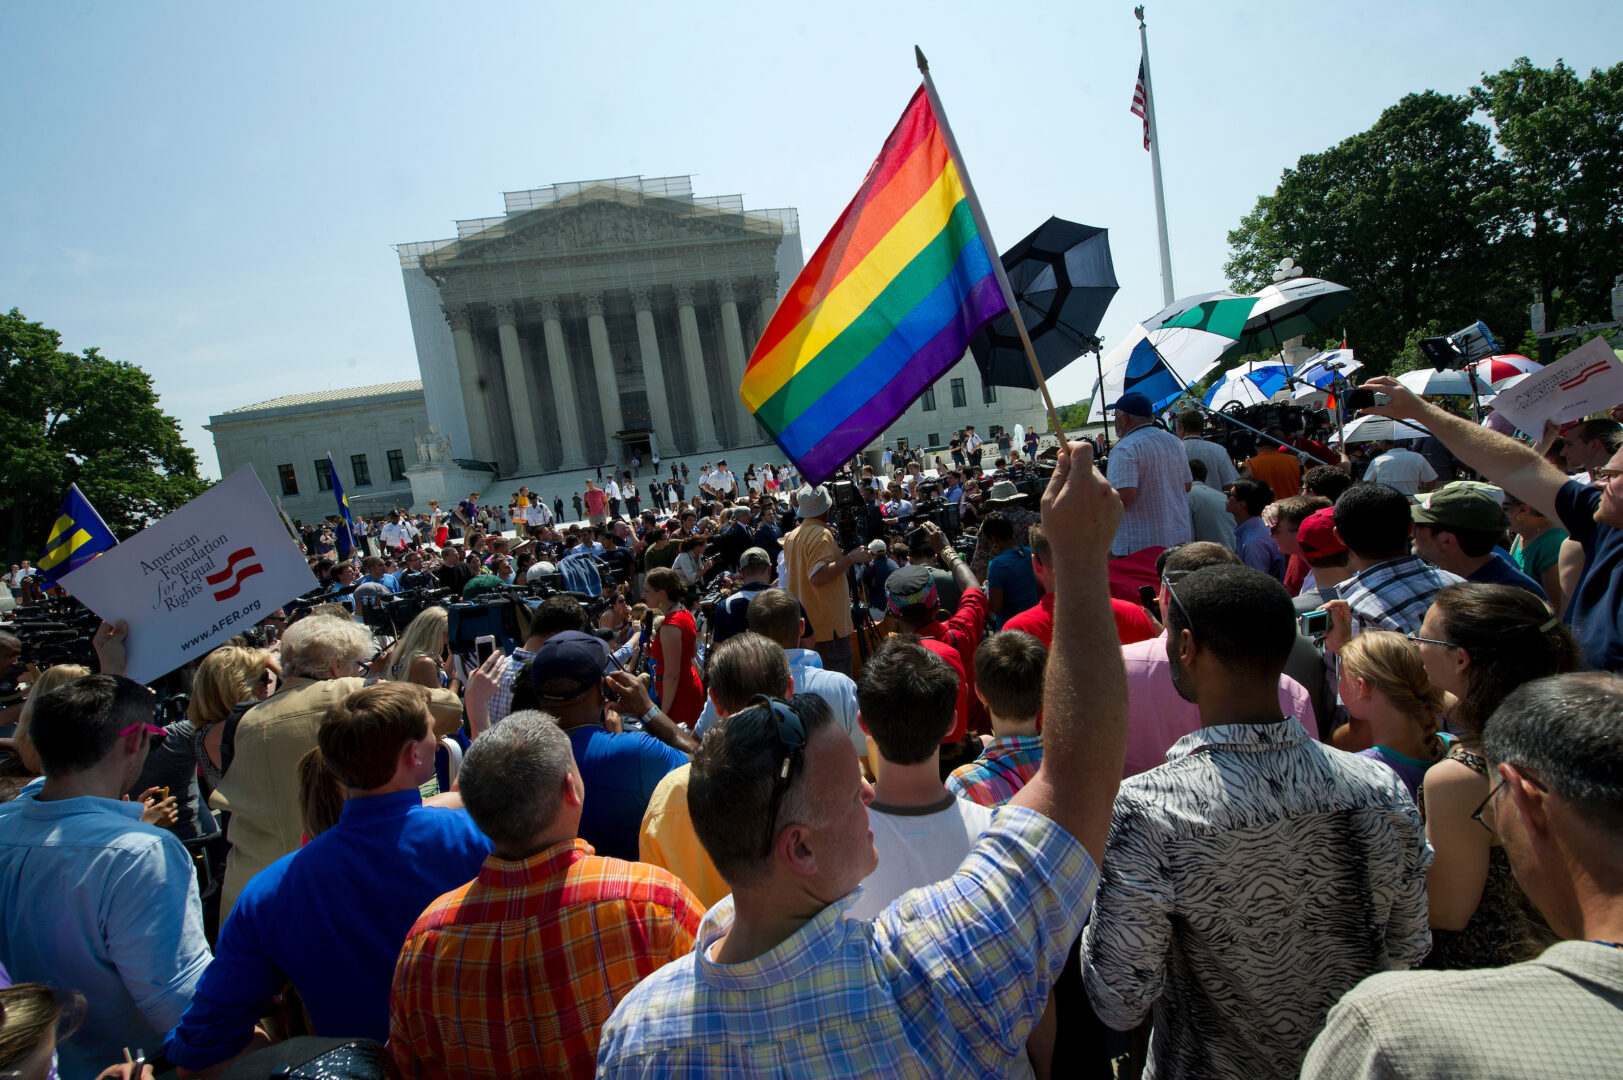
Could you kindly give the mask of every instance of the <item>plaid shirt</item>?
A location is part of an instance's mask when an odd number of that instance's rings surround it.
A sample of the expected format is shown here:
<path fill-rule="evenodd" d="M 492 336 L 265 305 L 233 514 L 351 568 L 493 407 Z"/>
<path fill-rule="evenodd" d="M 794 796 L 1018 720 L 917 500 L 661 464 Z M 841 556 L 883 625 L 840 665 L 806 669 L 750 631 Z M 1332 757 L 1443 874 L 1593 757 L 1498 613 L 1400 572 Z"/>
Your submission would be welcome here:
<path fill-rule="evenodd" d="M 690 951 L 704 909 L 673 874 L 656 867 L 596 856 L 583 840 L 558 843 L 519 863 L 490 855 L 474 881 L 435 900 L 418 919 L 405 943 L 394 975 L 388 1047 L 405 1077 L 593 1075 L 600 1029 L 617 1004 L 644 976 Z"/>
<path fill-rule="evenodd" d="M 599 1077 L 938 1077 L 1006 1074 L 1020 1055 L 1091 904 L 1097 881 L 1096 866 L 1078 841 L 1042 815 L 1021 807 L 1002 808 L 957 872 L 945 881 L 908 892 L 872 921 L 848 918 L 845 909 L 854 894 L 828 906 L 778 947 L 742 964 L 718 965 L 706 954 L 733 927 L 733 899 L 725 898 L 707 914 L 693 953 L 640 982 L 603 1029 Z"/>
<path fill-rule="evenodd" d="M 1435 594 L 1444 587 L 1463 582 L 1463 578 L 1428 564 L 1418 556 L 1409 555 L 1379 563 L 1357 574 L 1338 586 L 1339 595 L 1350 605 L 1352 620 L 1352 633 L 1356 635 L 1370 629 L 1382 629 L 1405 633 L 1418 630 Z"/>
<path fill-rule="evenodd" d="M 537 654 L 517 647 L 513 652 L 499 662 L 495 675 L 498 685 L 490 699 L 488 708 L 490 723 L 495 724 L 506 718 L 512 710 L 513 690 L 516 677 L 526 663 L 534 659 Z"/>
<path fill-rule="evenodd" d="M 983 806 L 1000 807 L 1025 785 L 1037 771 L 1042 759 L 1042 745 L 1040 735 L 1001 736 L 984 749 L 977 759 L 954 770 L 944 785 L 954 794 Z"/>

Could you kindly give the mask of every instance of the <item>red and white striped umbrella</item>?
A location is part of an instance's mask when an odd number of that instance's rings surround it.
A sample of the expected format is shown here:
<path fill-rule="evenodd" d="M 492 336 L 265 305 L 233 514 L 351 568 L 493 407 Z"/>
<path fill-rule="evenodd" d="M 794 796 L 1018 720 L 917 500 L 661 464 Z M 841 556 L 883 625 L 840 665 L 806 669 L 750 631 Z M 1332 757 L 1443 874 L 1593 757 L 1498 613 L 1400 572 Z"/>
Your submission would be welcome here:
<path fill-rule="evenodd" d="M 1542 370 L 1542 365 L 1520 354 L 1505 354 L 1487 358 L 1474 365 L 1479 378 L 1498 390 L 1503 381 L 1519 375 L 1528 374 Z"/>

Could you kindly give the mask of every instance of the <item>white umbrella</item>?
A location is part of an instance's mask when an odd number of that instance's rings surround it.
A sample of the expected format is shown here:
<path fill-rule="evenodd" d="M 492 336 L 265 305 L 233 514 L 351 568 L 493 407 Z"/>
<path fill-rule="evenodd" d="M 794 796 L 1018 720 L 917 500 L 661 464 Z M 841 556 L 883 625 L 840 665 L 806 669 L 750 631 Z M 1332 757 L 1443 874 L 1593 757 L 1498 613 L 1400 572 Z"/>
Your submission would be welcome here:
<path fill-rule="evenodd" d="M 1374 415 L 1364 415 L 1346 424 L 1341 435 L 1341 440 L 1347 443 L 1356 442 L 1404 440 L 1429 437 L 1430 432 L 1420 424 Z M 1331 441 L 1337 441 L 1333 435 Z"/>
<path fill-rule="evenodd" d="M 1454 395 L 1470 396 L 1472 392 L 1470 376 L 1466 370 L 1447 370 L 1439 371 L 1429 367 L 1403 373 L 1397 377 L 1397 381 L 1419 396 Z M 1492 393 L 1491 387 L 1477 376 L 1476 387 L 1478 394 Z"/>
<path fill-rule="evenodd" d="M 1142 392 L 1157 404 L 1169 402 L 1216 367 L 1221 354 L 1231 344 L 1231 338 L 1196 329 L 1176 326 L 1150 329 L 1138 324 L 1101 362 L 1102 384 L 1096 383 L 1096 393 L 1089 422 L 1103 422 L 1106 409 L 1128 391 Z"/>
<path fill-rule="evenodd" d="M 1216 383 L 1204 398 L 1205 405 L 1214 410 L 1221 410 L 1230 403 L 1244 407 L 1265 404 L 1270 400 L 1272 395 L 1268 393 L 1251 378 L 1243 367 L 1232 370 Z"/>

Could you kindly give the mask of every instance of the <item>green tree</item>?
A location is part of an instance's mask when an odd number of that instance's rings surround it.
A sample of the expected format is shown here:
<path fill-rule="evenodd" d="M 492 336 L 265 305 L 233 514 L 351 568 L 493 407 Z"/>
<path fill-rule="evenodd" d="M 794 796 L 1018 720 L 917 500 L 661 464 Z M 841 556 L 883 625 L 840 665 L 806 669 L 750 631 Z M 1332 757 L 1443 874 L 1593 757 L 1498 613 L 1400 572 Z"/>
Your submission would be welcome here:
<path fill-rule="evenodd" d="M 134 365 L 105 358 L 93 347 L 78 355 L 60 350 L 61 334 L 25 318 L 16 308 L 0 318 L 0 512 L 8 517 L 7 560 L 37 557 L 69 485 L 76 482 L 118 538 L 125 538 L 201 493 L 209 485 L 197 475 L 197 457 L 182 439 L 178 421 L 162 412 L 149 375 Z"/>
<path fill-rule="evenodd" d="M 1623 62 L 1581 78 L 1559 60 L 1553 69 L 1535 68 L 1525 56 L 1503 72 L 1485 76 L 1470 92 L 1472 103 L 1492 120 L 1503 161 L 1494 197 L 1506 216 L 1506 231 L 1500 242 L 1515 261 L 1524 287 L 1523 302 L 1535 296 L 1544 303 L 1551 327 L 1610 319 L 1609 295 L 1614 275 L 1623 271 Z M 1546 360 L 1555 358 L 1546 342 Z"/>
<path fill-rule="evenodd" d="M 1290 255 L 1314 274 L 1350 287 L 1361 300 L 1344 319 L 1351 343 L 1372 373 L 1381 371 L 1400 353 L 1409 330 L 1430 319 L 1455 328 L 1480 318 L 1502 326 L 1525 309 L 1506 270 L 1511 261 L 1494 242 L 1509 226 L 1505 203 L 1506 167 L 1495 155 L 1491 130 L 1473 119 L 1472 99 L 1429 92 L 1408 95 L 1384 111 L 1373 127 L 1321 153 L 1304 155 L 1229 236 L 1232 256 L 1224 268 L 1234 290 L 1250 292 L 1267 284 L 1277 260 Z"/>

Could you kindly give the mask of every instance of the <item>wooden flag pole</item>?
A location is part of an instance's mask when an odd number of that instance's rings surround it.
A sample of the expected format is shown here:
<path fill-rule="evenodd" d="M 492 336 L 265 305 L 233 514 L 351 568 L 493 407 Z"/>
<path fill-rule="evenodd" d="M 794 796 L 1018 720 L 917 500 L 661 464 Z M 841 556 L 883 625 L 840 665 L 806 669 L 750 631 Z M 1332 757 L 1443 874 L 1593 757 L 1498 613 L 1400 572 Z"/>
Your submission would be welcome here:
<path fill-rule="evenodd" d="M 917 64 L 923 78 L 927 96 L 942 133 L 951 159 L 962 182 L 973 219 L 989 252 L 995 275 L 1042 396 L 1053 431 L 1062 442 L 1066 441 L 1066 435 L 1024 324 L 1022 315 L 960 151 L 933 83 L 926 58 L 919 47 L 915 46 Z"/>

